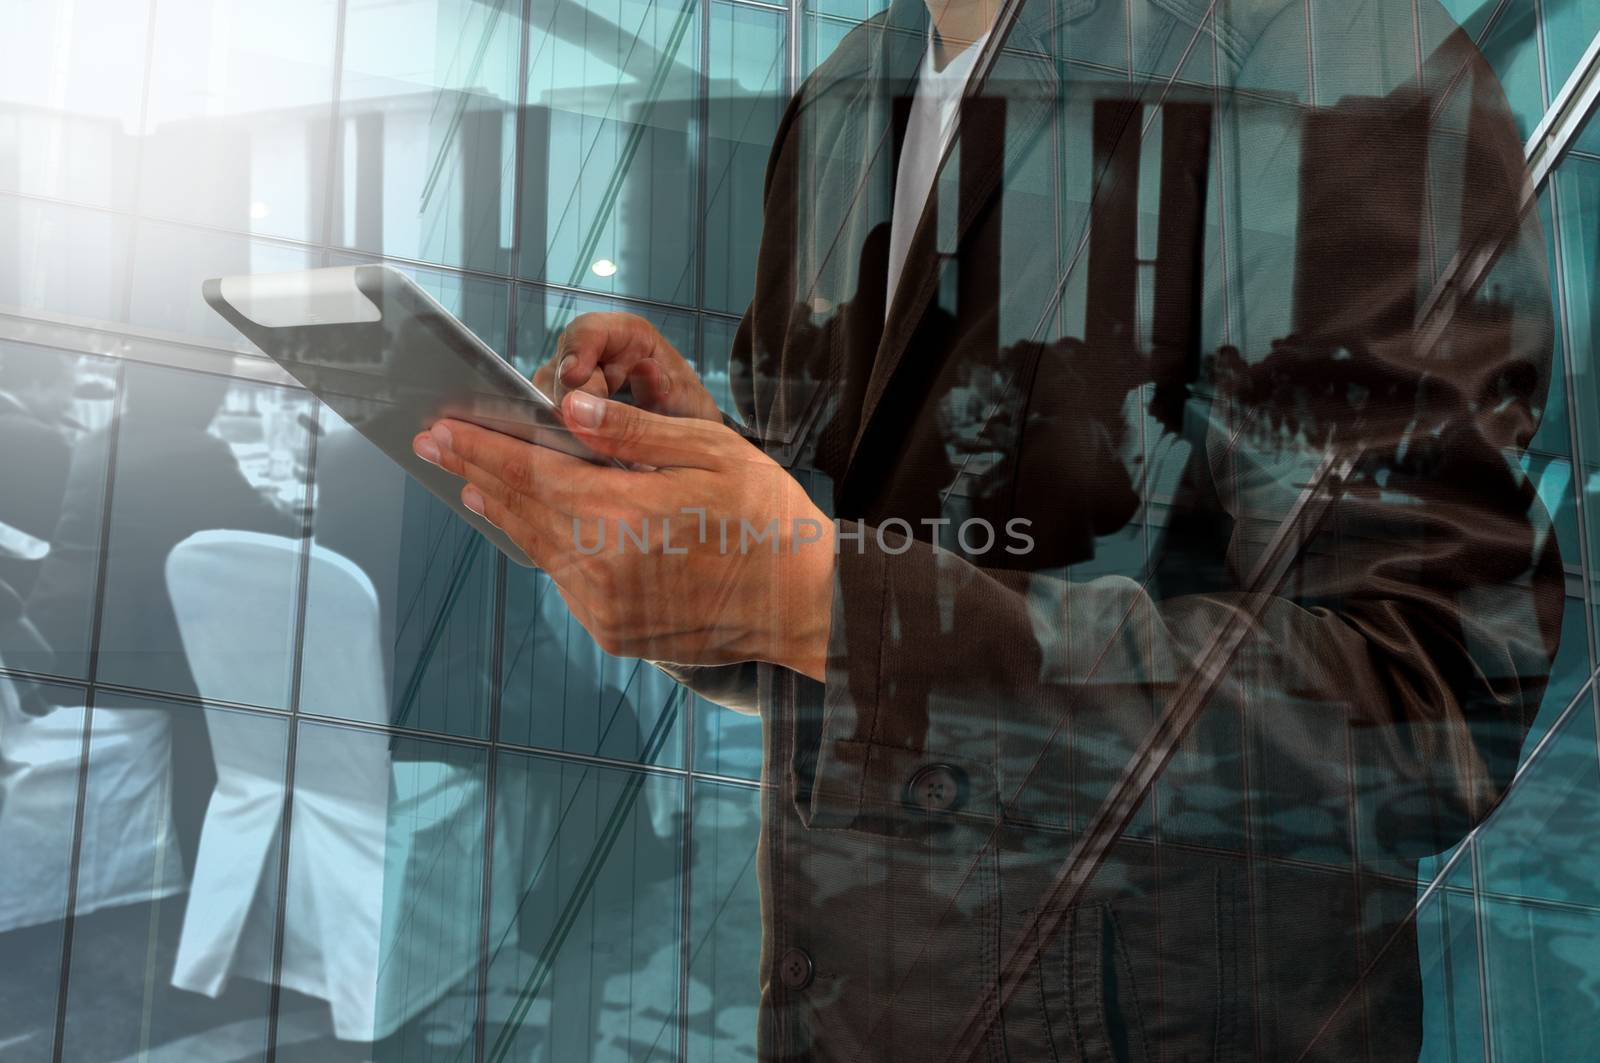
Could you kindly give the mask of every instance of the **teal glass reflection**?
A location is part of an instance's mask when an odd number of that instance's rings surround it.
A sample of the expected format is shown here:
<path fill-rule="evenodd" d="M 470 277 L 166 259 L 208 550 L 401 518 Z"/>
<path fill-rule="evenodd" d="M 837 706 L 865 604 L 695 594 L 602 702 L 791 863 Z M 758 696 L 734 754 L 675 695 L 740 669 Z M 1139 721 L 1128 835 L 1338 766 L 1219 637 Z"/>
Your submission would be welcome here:
<path fill-rule="evenodd" d="M 1470 854 L 1457 861 L 1448 878 L 1420 899 L 1416 916 L 1418 958 L 1423 980 L 1424 1042 L 1419 1058 L 1422 1063 L 1481 1063 L 1485 1058 L 1484 1015 L 1482 1003 L 1482 960 Z"/>
<path fill-rule="evenodd" d="M 705 307 L 741 314 L 753 296 L 756 256 L 762 229 L 762 193 L 767 162 L 786 100 L 788 47 L 786 14 L 718 0 L 710 6 L 708 137 L 706 159 L 706 216 L 703 227 L 706 243 Z"/>
<path fill-rule="evenodd" d="M 0 298 L 29 314 L 78 317 L 100 322 L 118 322 L 125 318 L 134 222 L 129 216 L 55 203 L 0 196 L 0 220 L 15 247 L 52 246 L 52 253 L 27 259 L 17 255 L 0 256 Z"/>
<path fill-rule="evenodd" d="M 487 737 L 495 621 L 496 553 L 475 531 L 325 407 L 321 412 L 315 474 L 316 504 L 311 526 L 316 543 L 351 561 L 370 582 L 383 661 L 383 686 L 388 709 L 380 723 L 458 736 Z M 412 270 L 413 279 L 497 352 L 506 353 L 509 284 L 436 270 Z M 306 582 L 307 629 L 342 605 L 337 591 L 325 585 L 323 570 L 314 566 Z M 301 692 L 303 711 L 352 719 L 352 706 Z M 341 653 L 340 640 L 306 640 L 309 657 Z"/>
<path fill-rule="evenodd" d="M 1592 908 L 1553 907 L 1521 900 L 1487 896 L 1483 900 L 1483 930 L 1492 1059 L 1577 1060 L 1592 1057 L 1594 1049 L 1592 1025 L 1573 1017 L 1592 1015 L 1600 1000 L 1600 914 Z"/>
<path fill-rule="evenodd" d="M 1317 40 L 1331 40 L 1348 31 L 1350 8 L 1335 3 L 1313 0 L 1305 6 L 1310 13 L 1311 42 L 1308 57 L 1313 66 L 1314 100 L 1332 102 L 1351 94 L 1368 94 L 1373 90 L 1371 70 L 1382 70 L 1392 85 L 1414 80 L 1420 60 L 1417 20 L 1432 20 L 1432 8 L 1419 6 L 1414 15 L 1411 10 L 1368 8 L 1364 14 L 1375 23 L 1366 28 L 1362 41 L 1374 54 L 1359 61 L 1375 64 L 1366 68 L 1369 72 L 1364 85 L 1352 67 L 1356 65 L 1337 45 L 1320 54 L 1316 47 Z M 1425 32 L 1422 39 L 1432 41 L 1438 38 Z"/>
<path fill-rule="evenodd" d="M 1580 543 L 1577 514 L 1577 487 L 1574 481 L 1572 462 L 1564 458 L 1554 458 L 1530 452 L 1523 455 L 1519 462 L 1533 484 L 1552 525 L 1564 561 L 1570 565 L 1579 557 Z"/>
<path fill-rule="evenodd" d="M 0 998 L 8 1003 L 0 1012 L 0 1043 L 6 1046 L 7 1058 L 24 1063 L 46 1063 L 52 1055 L 75 838 L 59 825 L 72 820 L 79 790 L 85 716 L 82 689 L 51 690 L 51 700 L 65 706 L 48 716 L 35 719 L 22 711 L 31 684 L 0 676 L 0 845 L 12 857 L 0 864 L 0 953 L 8 959 L 0 968 Z M 123 893 L 136 897 L 149 887 L 149 879 L 138 874 L 152 868 L 129 865 L 131 874 L 120 875 L 115 864 L 101 862 L 98 875 L 87 880 L 91 907 L 99 908 L 119 902 Z"/>
<path fill-rule="evenodd" d="M 1570 594 L 1564 600 L 1562 615 L 1561 642 L 1551 672 L 1540 710 L 1532 724 L 1524 744 L 1524 756 L 1533 748 L 1571 703 L 1591 673 L 1592 667 L 1585 611 L 1581 598 Z"/>
<path fill-rule="evenodd" d="M 471 1053 L 478 1024 L 486 839 L 487 754 L 481 749 L 405 738 L 393 742 L 379 952 L 376 974 L 375 1061 L 455 1060 Z M 491 902 L 501 903 L 515 891 L 514 875 L 504 868 L 492 871 Z"/>
<path fill-rule="evenodd" d="M 1600 282 L 1600 233 L 1593 220 L 1600 215 L 1600 160 L 1570 155 L 1554 173 L 1555 235 L 1560 249 L 1567 334 L 1568 374 L 1579 454 L 1574 473 L 1584 514 L 1590 556 L 1594 555 L 1600 506 L 1600 421 L 1600 372 L 1596 365 L 1600 320 L 1600 297 L 1596 297 L 1596 284 Z"/>
<path fill-rule="evenodd" d="M 521 276 L 607 293 L 639 296 L 689 306 L 696 297 L 694 133 L 699 103 L 701 5 L 695 0 L 564 0 L 536 7 L 530 29 L 528 82 L 521 166 Z"/>
<path fill-rule="evenodd" d="M 702 334 L 699 357 L 695 364 L 701 378 L 720 410 L 739 421 L 739 411 L 732 392 L 733 383 L 729 376 L 730 354 L 738 328 L 738 321 L 706 314 L 702 319 Z"/>
<path fill-rule="evenodd" d="M 695 784 L 692 801 L 693 842 L 689 874 L 689 970 L 688 1059 L 697 1063 L 753 1059 L 756 1053 L 755 1035 L 760 994 L 760 897 L 756 857 L 760 828 L 760 789 L 705 782 Z"/>
<path fill-rule="evenodd" d="M 298 271 L 322 265 L 321 256 L 308 248 L 246 237 L 241 235 L 160 222 L 140 221 L 134 232 L 127 296 L 127 320 L 138 327 L 199 339 L 219 348 L 236 350 L 250 357 L 261 355 L 196 294 L 208 278 L 242 274 Z"/>
<path fill-rule="evenodd" d="M 1482 888 L 1491 894 L 1600 907 L 1600 865 L 1591 842 L 1600 823 L 1600 760 L 1596 756 L 1595 720 L 1591 695 L 1585 693 L 1559 726 L 1544 737 L 1535 757 L 1525 760 L 1521 773 L 1497 810 L 1481 829 L 1478 843 Z"/>
<path fill-rule="evenodd" d="M 147 216 L 307 242 L 324 240 L 329 188 L 328 132 L 334 109 L 334 77 L 340 5 L 334 0 L 286 0 L 268 5 L 230 3 L 226 0 L 182 0 L 153 6 L 147 72 L 138 142 L 128 154 L 138 160 L 138 212 Z"/>
<path fill-rule="evenodd" d="M 75 357 L 59 351 L 0 342 L 0 444 L 8 454 L 28 456 L 0 466 L 0 602 L 0 666 L 76 679 L 87 677 L 94 606 L 94 574 L 98 571 L 105 482 L 118 377 L 117 363 L 104 359 Z M 70 520 L 63 526 L 69 484 L 76 484 Z M 52 575 L 41 590 L 39 580 L 48 569 Z"/>
<path fill-rule="evenodd" d="M 1547 76 L 1552 96 L 1559 91 L 1574 71 L 1586 48 L 1600 30 L 1600 4 L 1593 0 L 1542 0 L 1539 6 L 1543 21 L 1543 37 L 1546 56 Z"/>
<path fill-rule="evenodd" d="M 575 317 L 592 312 L 627 312 L 643 317 L 656 326 L 670 343 L 693 364 L 699 364 L 696 347 L 695 314 L 603 298 L 530 287 L 519 287 L 517 293 L 517 322 L 515 363 L 520 370 L 531 375 L 554 358 L 559 334 Z"/>
<path fill-rule="evenodd" d="M 803 9 L 810 12 L 861 22 L 888 8 L 889 4 L 888 0 L 801 0 Z"/>
<path fill-rule="evenodd" d="M 332 242 L 359 250 L 497 273 L 507 273 L 511 266 L 516 107 L 523 32 L 519 4 L 470 0 L 427 0 L 399 5 L 352 5 L 346 14 L 339 119 L 333 142 L 341 178 L 331 208 Z"/>
<path fill-rule="evenodd" d="M 251 384 L 224 376 L 131 364 L 125 368 L 111 483 L 96 679 L 159 692 L 193 696 L 198 694 L 166 580 L 165 561 L 173 547 L 195 533 L 219 529 L 290 539 L 298 536 L 305 503 L 302 471 L 308 455 L 310 401 L 302 391 Z M 288 706 L 293 664 L 292 627 L 284 641 L 260 647 L 273 662 L 270 680 L 248 683 L 251 703 L 280 708 Z M 298 591 L 293 568 L 289 566 L 258 588 L 263 600 L 248 602 L 250 610 L 292 616 Z M 30 609 L 44 630 L 56 631 L 55 604 L 82 601 L 64 570 L 58 580 L 67 589 Z M 68 483 L 68 509 L 78 496 L 96 498 L 105 485 L 98 481 Z M 78 537 L 99 533 L 74 519 L 72 549 L 82 554 Z M 57 582 L 48 568 L 41 579 Z"/>
<path fill-rule="evenodd" d="M 504 357 L 509 357 L 509 307 L 512 286 L 506 282 L 477 275 L 403 264 L 387 263 L 392 267 L 404 273 L 464 324 L 490 348 Z M 372 261 L 371 257 L 341 253 L 331 256 L 330 265 L 338 266 L 363 264 Z"/>
<path fill-rule="evenodd" d="M 1572 456 L 1572 426 L 1566 367 L 1569 357 L 1566 330 L 1558 317 L 1553 339 L 1550 381 L 1542 418 L 1538 429 L 1529 446 L 1529 452 L 1567 456 Z M 1552 280 L 1559 275 L 1558 252 L 1558 237 L 1553 215 L 1552 200 L 1548 182 L 1539 195 L 1538 206 L 1542 230 L 1545 235 L 1549 270 Z M 1577 556 L 1563 552 L 1569 563 Z"/>
<path fill-rule="evenodd" d="M 102 694 L 95 699 L 82 834 L 78 849 L 78 887 L 64 1024 L 63 1059 L 119 1059 L 148 1053 L 179 1040 L 203 1058 L 262 1058 L 272 1019 L 273 944 L 279 909 L 280 821 L 287 763 L 288 721 L 282 716 Z M 128 957 L 141 957 L 131 978 Z"/>
<path fill-rule="evenodd" d="M 380 701 L 387 707 L 379 719 L 367 721 L 456 735 L 487 736 L 495 599 L 495 551 L 447 507 L 412 481 L 380 451 L 325 408 L 321 412 L 316 468 L 317 505 L 311 522 L 315 543 L 354 564 L 371 589 L 357 587 L 329 566 L 313 565 L 306 579 L 306 626 L 308 634 L 355 612 L 374 631 L 382 658 Z M 301 689 L 301 711 L 351 719 L 358 709 L 347 696 Z M 345 659 L 352 633 L 340 638 L 331 628 L 326 639 L 307 637 L 304 647 L 308 670 L 321 662 Z M 365 604 L 349 602 L 351 594 L 366 598 Z"/>
<path fill-rule="evenodd" d="M 491 909 L 487 1059 L 540 1061 L 591 1060 L 601 1063 L 678 1059 L 682 963 L 682 859 L 683 781 L 679 778 L 505 752 L 498 763 L 497 808 L 506 812 L 496 823 L 494 862 L 515 870 L 517 893 Z"/>
<path fill-rule="evenodd" d="M 1530 136 L 1544 112 L 1545 95 L 1541 81 L 1537 34 L 1537 6 L 1524 3 L 1509 3 L 1501 6 L 1479 41 L 1479 47 L 1500 80 L 1519 130 L 1524 139 Z"/>
<path fill-rule="evenodd" d="M 499 737 L 505 743 L 667 767 L 682 767 L 687 695 L 660 671 L 642 660 L 614 657 L 603 652 L 572 616 L 547 574 L 507 565 L 507 579 Z"/>
<path fill-rule="evenodd" d="M 692 708 L 695 726 L 694 743 L 694 769 L 699 772 L 754 781 L 759 779 L 762 762 L 762 725 L 759 717 L 734 711 L 692 695 L 687 699 Z"/>
<path fill-rule="evenodd" d="M 803 21 L 802 74 L 809 74 L 824 62 L 858 23 L 857 19 L 842 18 L 819 13 L 808 13 Z"/>
<path fill-rule="evenodd" d="M 8 61 L 0 72 L 0 98 L 8 102 L 7 115 L 16 133 L 0 144 L 0 188 L 98 206 L 129 209 L 136 189 L 131 133 L 139 128 L 143 85 L 148 75 L 146 51 L 128 47 L 128 41 L 148 39 L 153 12 L 148 4 L 128 4 L 121 0 L 86 0 L 73 6 L 74 19 L 63 19 L 58 4 L 11 4 L 7 12 Z"/>
<path fill-rule="evenodd" d="M 293 814 L 284 905 L 282 985 L 327 1002 L 334 1034 L 344 1041 L 376 1042 L 375 1059 L 448 1060 L 471 1042 L 476 1019 L 482 920 L 487 759 L 479 748 L 423 740 L 393 739 L 380 732 L 303 722 L 296 748 Z"/>
<path fill-rule="evenodd" d="M 1490 20 L 1498 16 L 1501 8 L 1505 6 L 1502 0 L 1440 0 L 1440 4 L 1454 21 L 1475 41 L 1481 41 L 1484 33 L 1490 24 Z"/>

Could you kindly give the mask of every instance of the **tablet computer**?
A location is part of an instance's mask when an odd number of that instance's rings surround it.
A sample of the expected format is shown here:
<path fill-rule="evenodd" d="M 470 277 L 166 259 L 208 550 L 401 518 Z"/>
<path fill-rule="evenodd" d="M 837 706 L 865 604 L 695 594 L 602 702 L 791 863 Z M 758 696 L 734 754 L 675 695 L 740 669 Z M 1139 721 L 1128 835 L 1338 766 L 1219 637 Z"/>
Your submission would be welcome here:
<path fill-rule="evenodd" d="M 461 480 L 415 456 L 411 446 L 414 436 L 444 417 L 464 420 L 597 463 L 618 464 L 595 454 L 567 430 L 554 403 L 404 274 L 382 264 L 214 278 L 201 287 L 207 303 L 300 383 L 520 565 L 532 565 L 521 549 L 504 533 L 460 503 Z"/>

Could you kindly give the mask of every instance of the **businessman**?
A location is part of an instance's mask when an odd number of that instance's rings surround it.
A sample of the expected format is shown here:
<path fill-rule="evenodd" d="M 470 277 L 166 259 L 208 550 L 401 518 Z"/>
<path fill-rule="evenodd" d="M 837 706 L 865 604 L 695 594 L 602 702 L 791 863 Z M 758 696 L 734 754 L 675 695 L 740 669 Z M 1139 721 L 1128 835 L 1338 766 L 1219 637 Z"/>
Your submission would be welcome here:
<path fill-rule="evenodd" d="M 896 0 L 840 44 L 790 101 L 769 160 L 756 291 L 732 351 L 738 417 L 718 411 L 686 358 L 637 317 L 589 314 L 571 324 L 544 375 L 579 437 L 630 468 L 601 468 L 451 420 L 415 438 L 417 453 L 464 477 L 463 499 L 519 542 L 607 651 L 649 658 L 707 697 L 762 717 L 764 736 L 760 1054 L 774 1060 L 1416 1060 L 1422 1040 L 1421 976 L 1412 912 L 1418 860 L 1450 847 L 1495 804 L 1511 776 L 1555 653 L 1563 582 L 1553 534 L 1518 460 L 1544 410 L 1552 337 L 1543 237 L 1528 204 L 1521 147 L 1501 89 L 1471 41 L 1433 0 L 1129 0 Z"/>

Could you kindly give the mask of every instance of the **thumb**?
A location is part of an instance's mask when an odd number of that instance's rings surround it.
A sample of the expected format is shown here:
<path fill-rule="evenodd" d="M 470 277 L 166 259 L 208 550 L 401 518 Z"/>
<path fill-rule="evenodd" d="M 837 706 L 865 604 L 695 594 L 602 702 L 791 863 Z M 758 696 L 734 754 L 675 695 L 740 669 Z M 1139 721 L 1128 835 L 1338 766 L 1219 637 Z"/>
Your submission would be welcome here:
<path fill-rule="evenodd" d="M 562 402 L 563 418 L 576 437 L 599 454 L 629 462 L 661 468 L 681 467 L 717 470 L 727 464 L 733 445 L 749 446 L 722 423 L 658 414 L 581 391 L 569 392 Z"/>

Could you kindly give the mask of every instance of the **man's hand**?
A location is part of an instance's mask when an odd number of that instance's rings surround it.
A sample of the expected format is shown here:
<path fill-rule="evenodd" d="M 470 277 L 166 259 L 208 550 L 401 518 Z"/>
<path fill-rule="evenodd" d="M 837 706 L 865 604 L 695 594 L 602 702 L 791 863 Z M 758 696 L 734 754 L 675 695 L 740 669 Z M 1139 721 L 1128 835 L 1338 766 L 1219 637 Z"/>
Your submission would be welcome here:
<path fill-rule="evenodd" d="M 576 436 L 597 452 L 649 469 L 604 467 L 460 421 L 444 420 L 413 439 L 416 454 L 465 479 L 462 502 L 507 533 L 553 580 L 575 616 L 605 650 L 614 654 L 696 666 L 762 659 L 822 679 L 833 602 L 834 526 L 785 470 L 722 423 L 662 416 L 574 390 L 562 402 L 563 417 Z"/>
<path fill-rule="evenodd" d="M 662 414 L 721 422 L 721 413 L 693 367 L 650 322 L 636 315 L 618 312 L 585 313 L 572 321 L 560 336 L 555 357 L 534 374 L 534 383 L 559 403 L 568 391 L 581 390 L 603 398 L 614 395 L 627 385 L 638 407 Z"/>

